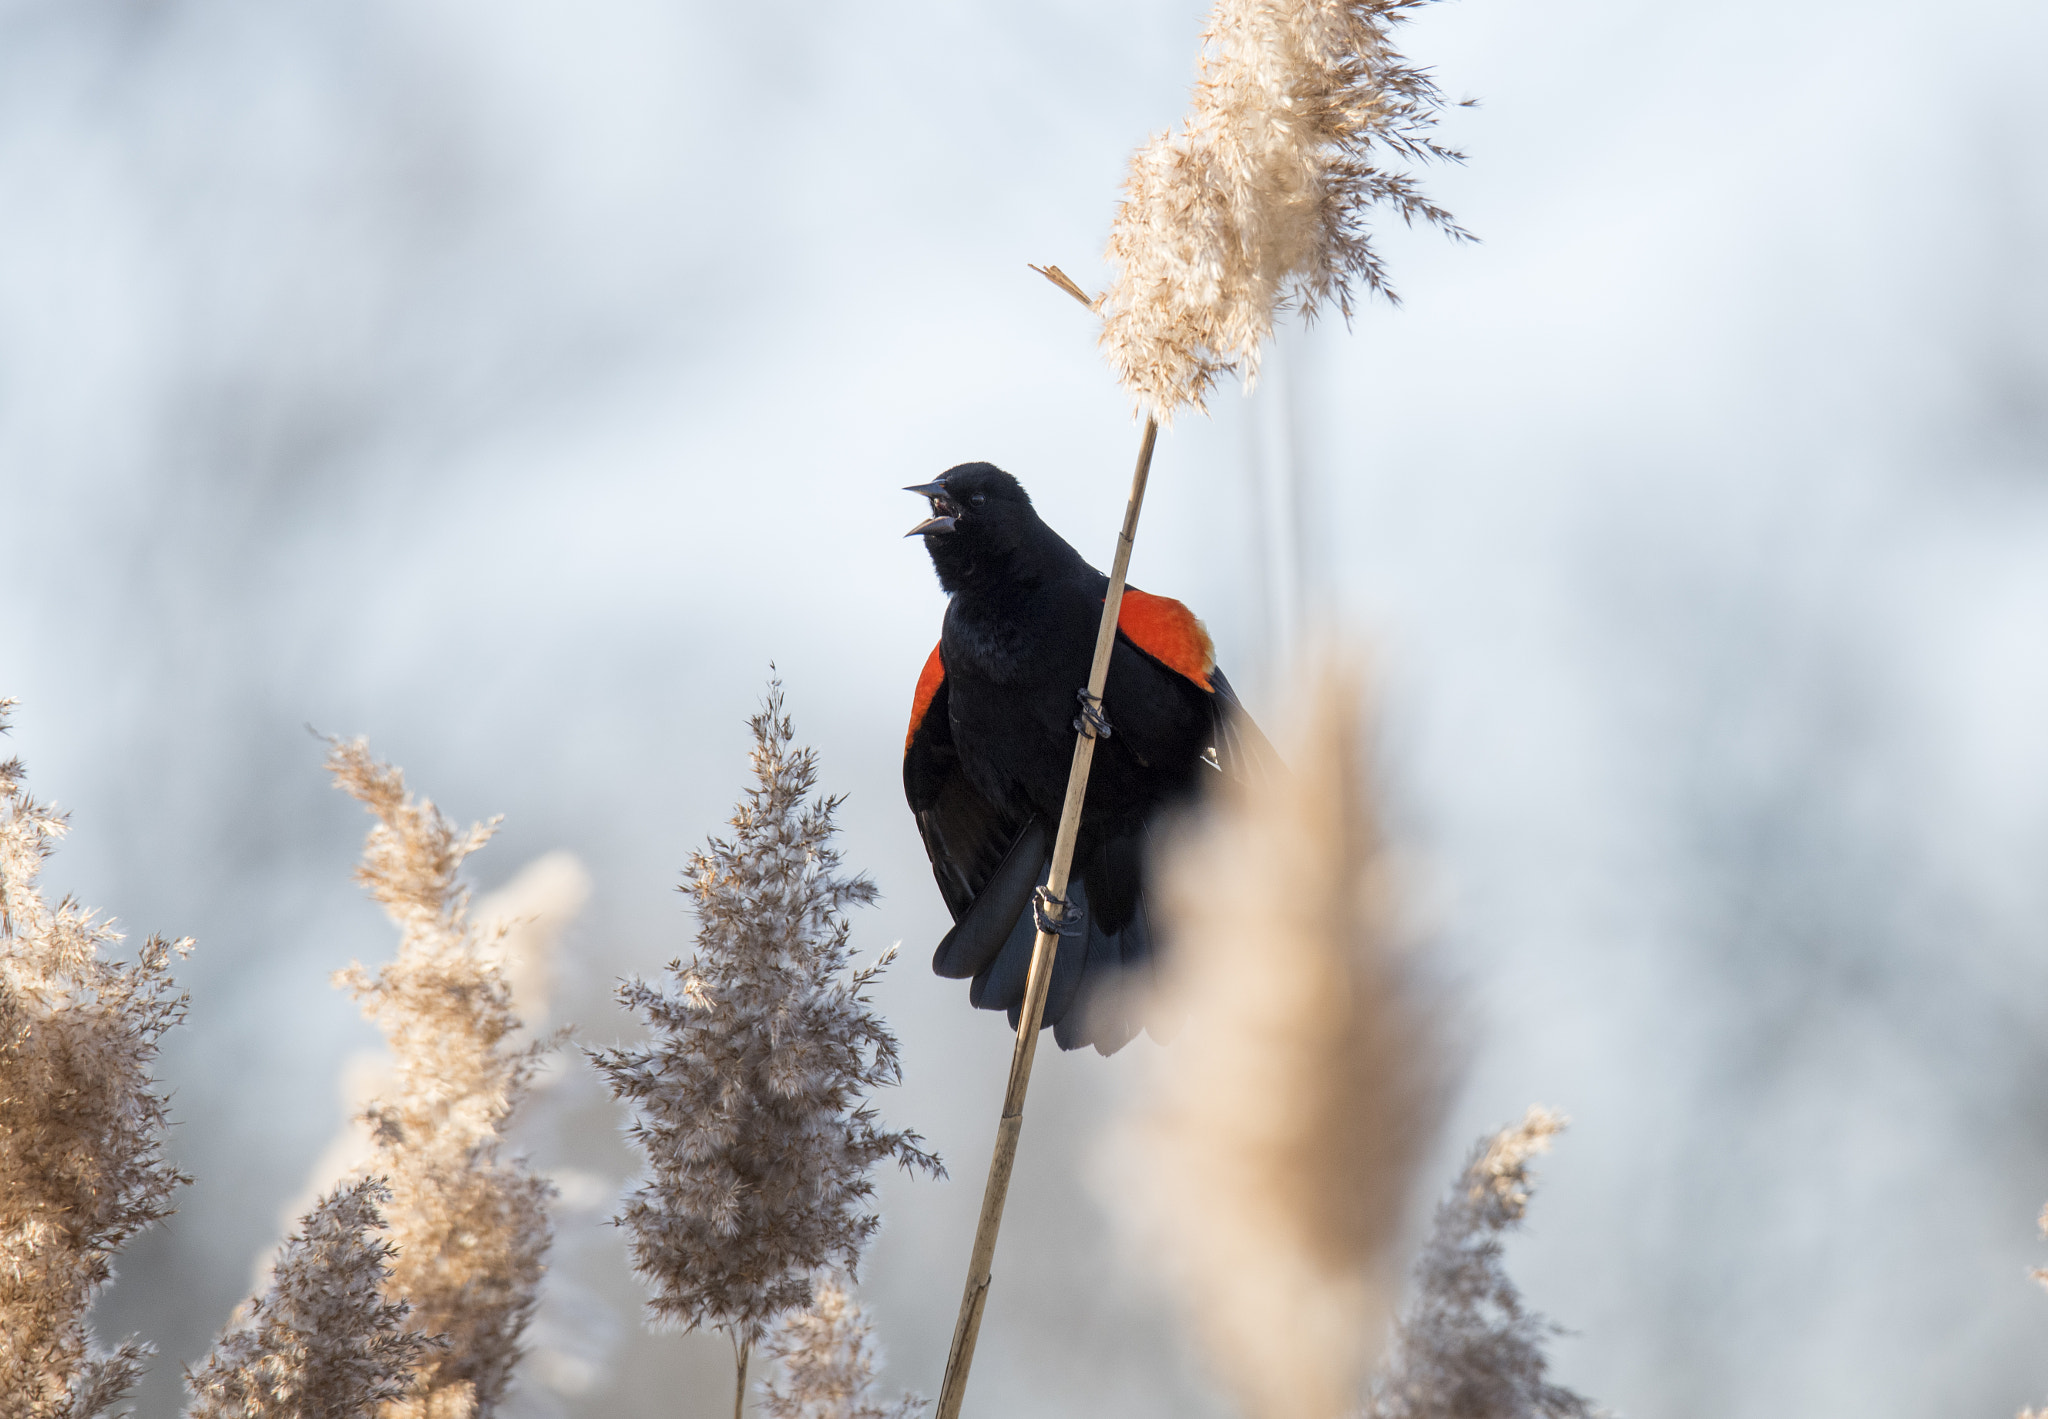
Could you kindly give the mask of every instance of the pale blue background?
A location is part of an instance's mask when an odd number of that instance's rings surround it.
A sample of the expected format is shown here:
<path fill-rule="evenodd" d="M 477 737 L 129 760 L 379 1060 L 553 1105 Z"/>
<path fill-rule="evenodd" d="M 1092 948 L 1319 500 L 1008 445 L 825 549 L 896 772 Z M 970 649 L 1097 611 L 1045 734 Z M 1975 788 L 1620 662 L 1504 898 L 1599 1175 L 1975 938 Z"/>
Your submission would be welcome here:
<path fill-rule="evenodd" d="M 142 931 L 194 934 L 192 1022 L 166 1049 L 179 1160 L 199 1177 L 176 1220 L 131 1248 L 102 1320 L 164 1347 L 141 1410 L 175 1413 L 175 1367 L 204 1350 L 338 1117 L 335 1073 L 370 1037 L 327 973 L 391 940 L 348 876 L 364 819 L 324 782 L 304 726 L 367 735 L 457 816 L 508 815 L 475 872 L 487 886 L 555 846 L 580 853 L 596 879 L 561 1006 L 596 1041 L 620 1028 L 608 982 L 687 946 L 677 869 L 741 787 L 745 719 L 773 660 L 885 901 L 858 922 L 862 949 L 907 943 L 879 997 L 901 1033 L 909 1081 L 883 1104 L 954 1163 L 953 1184 L 890 1182 L 867 1282 L 895 1383 L 936 1390 L 1008 1039 L 923 966 L 944 917 L 895 782 L 903 714 L 941 608 L 897 487 L 973 457 L 1019 472 L 1056 526 L 1106 560 L 1136 437 L 1079 310 L 1023 267 L 1057 260 L 1091 286 L 1126 154 L 1182 110 L 1202 9 L 1171 3 L 750 7 L 652 0 L 8 0 L 0 9 L 0 688 L 23 699 L 13 743 L 77 826 L 48 878 Z M 1271 712 L 1287 582 L 1263 555 L 1255 478 L 1290 440 L 1306 493 L 1301 583 L 1379 647 L 1391 818 L 1419 873 L 1414 909 L 1465 992 L 1472 1063 L 1441 1160 L 1538 1099 L 1574 1116 L 1511 1264 L 1534 1302 L 1576 1332 L 1557 1346 L 1560 1377 L 1634 1416 L 2001 1416 L 2048 1399 L 2048 1299 L 2028 1279 L 2048 1162 L 2048 200 L 2039 4 L 1452 2 L 1411 27 L 1410 51 L 1484 106 L 1450 120 L 1473 164 L 1430 181 L 1484 245 L 1386 237 L 1406 306 L 1285 340 L 1277 386 L 1163 439 L 1134 576 L 1202 611 L 1257 710 Z M 1135 1055 L 1045 1061 L 971 1401 L 985 1415 L 1217 1413 L 1160 1309 L 1116 1259 L 1089 1188 L 1095 1137 Z M 519 1414 L 718 1415 L 729 1400 L 720 1342 L 648 1340 L 602 1208 L 567 1215 L 545 1337 L 599 1377 L 580 1397 L 528 1384 Z M 542 1163 L 616 1181 L 628 1167 L 603 1101 L 580 1075 L 549 1091 L 532 1139 Z"/>

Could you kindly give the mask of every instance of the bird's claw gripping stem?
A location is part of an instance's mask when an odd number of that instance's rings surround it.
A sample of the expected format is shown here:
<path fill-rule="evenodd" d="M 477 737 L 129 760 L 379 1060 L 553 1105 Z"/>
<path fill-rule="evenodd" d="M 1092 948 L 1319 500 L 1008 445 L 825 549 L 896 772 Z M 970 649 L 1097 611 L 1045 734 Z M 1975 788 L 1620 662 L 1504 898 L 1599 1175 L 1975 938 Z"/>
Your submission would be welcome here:
<path fill-rule="evenodd" d="M 1063 936 L 1079 936 L 1084 928 L 1084 914 L 1075 908 L 1070 899 L 1051 893 L 1047 887 L 1041 886 L 1034 893 L 1032 906 L 1035 927 L 1039 933 Z M 1051 914 L 1055 908 L 1059 912 L 1057 916 Z"/>
<path fill-rule="evenodd" d="M 1113 732 L 1099 697 L 1092 695 L 1085 687 L 1076 691 L 1081 708 L 1080 714 L 1072 724 L 1075 731 L 1098 740 L 1110 738 Z"/>

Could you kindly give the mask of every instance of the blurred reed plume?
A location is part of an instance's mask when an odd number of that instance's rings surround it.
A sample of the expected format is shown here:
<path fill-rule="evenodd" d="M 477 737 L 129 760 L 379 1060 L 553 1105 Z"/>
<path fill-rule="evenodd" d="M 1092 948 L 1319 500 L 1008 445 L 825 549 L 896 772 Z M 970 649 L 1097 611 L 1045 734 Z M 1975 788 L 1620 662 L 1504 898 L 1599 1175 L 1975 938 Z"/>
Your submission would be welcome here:
<path fill-rule="evenodd" d="M 499 887 L 477 899 L 471 914 L 480 925 L 481 939 L 487 955 L 496 960 L 511 990 L 512 1003 L 526 1031 L 538 1031 L 551 1016 L 555 955 L 563 933 L 583 909 L 592 891 L 589 873 L 574 853 L 558 850 L 535 857 Z"/>
<path fill-rule="evenodd" d="M 136 1232 L 174 1212 L 171 1194 L 190 1179 L 165 1163 L 166 1096 L 156 1091 L 152 1070 L 163 1034 L 184 1019 L 186 997 L 173 993 L 170 960 L 192 946 L 151 936 L 132 963 L 110 962 L 101 953 L 123 939 L 103 919 L 67 897 L 50 909 L 36 886 L 43 864 L 67 829 L 66 817 L 25 792 L 25 766 L 16 756 L 0 763 L 0 1082 L 0 1411 L 13 1419 L 88 1419 L 106 1412 L 139 1378 L 150 1347 L 131 1337 L 107 1352 L 94 1344 L 87 1325 L 88 1308 L 112 1275 L 111 1258 Z M 4 733 L 14 700 L 0 700 L 0 733 Z"/>
<path fill-rule="evenodd" d="M 501 1157 L 505 1130 L 551 1040 L 523 1041 L 493 932 L 473 923 L 457 872 L 464 859 L 490 838 L 494 823 L 457 830 L 430 801 L 409 796 L 401 770 L 376 760 L 361 740 L 332 742 L 327 766 L 335 781 L 376 815 L 356 877 L 385 908 L 402 933 L 397 957 L 373 975 L 358 964 L 336 974 L 384 1034 L 396 1063 L 390 1089 L 365 1111 L 374 1147 L 366 1170 L 389 1183 L 390 1294 L 411 1304 L 414 1327 L 449 1343 L 425 1360 L 418 1394 L 386 1408 L 387 1419 L 456 1419 L 463 1414 L 490 1415 L 505 1395 L 535 1304 L 552 1231 L 546 1205 L 554 1189 L 520 1160 Z"/>
<path fill-rule="evenodd" d="M 1427 0 L 1218 0 L 1210 14 L 1191 108 L 1180 131 L 1157 135 L 1134 154 L 1108 247 L 1115 278 L 1097 304 L 1104 316 L 1101 344 L 1116 376 L 1141 410 L 1165 423 L 1182 406 L 1200 407 L 1218 375 L 1236 370 L 1252 381 L 1277 308 L 1291 303 L 1307 316 L 1332 303 L 1349 318 L 1356 285 L 1394 297 L 1366 228 L 1366 215 L 1378 205 L 1464 240 L 1469 234 L 1422 194 L 1412 177 L 1383 166 L 1385 160 L 1463 160 L 1431 137 L 1444 101 L 1426 71 L 1410 66 L 1392 44 L 1392 29 Z"/>
<path fill-rule="evenodd" d="M 1437 1209 L 1433 1233 L 1415 1268 L 1416 1295 L 1399 1324 L 1389 1363 L 1375 1380 L 1365 1419 L 1589 1419 L 1597 1412 L 1583 1396 L 1547 1382 L 1544 1342 L 1558 1328 L 1526 1310 L 1502 1260 L 1504 1234 L 1521 1223 L 1530 1197 L 1528 1164 L 1566 1124 L 1564 1118 L 1533 1106 L 1523 1121 L 1479 1142 L 1460 1180 Z"/>
<path fill-rule="evenodd" d="M 186 1376 L 194 1400 L 187 1419 L 371 1419 L 385 1403 L 404 1399 L 413 1389 L 416 1368 L 437 1343 L 406 1326 L 409 1308 L 404 1302 L 383 1300 L 393 1245 L 372 1235 L 385 1225 L 377 1205 L 390 1199 L 390 1190 L 380 1181 L 364 1178 L 341 1186 L 320 1200 L 281 1249 L 267 1291 L 249 1303 L 203 1364 Z"/>
<path fill-rule="evenodd" d="M 763 1350 L 781 1365 L 781 1375 L 762 1387 L 762 1410 L 768 1419 L 919 1419 L 928 1402 L 908 1392 L 894 1403 L 881 1403 L 874 1394 L 875 1372 L 879 1362 L 870 1324 L 853 1294 L 849 1279 L 835 1276 L 817 1280 L 810 1307 L 786 1314 L 768 1333 Z"/>
<path fill-rule="evenodd" d="M 511 1007 L 529 1037 L 549 1019 L 554 956 L 563 933 L 588 900 L 591 886 L 588 872 L 573 853 L 554 850 L 530 861 L 501 886 L 476 899 L 470 911 L 484 959 L 496 964 L 511 992 Z M 337 1085 L 343 1106 L 344 1123 L 310 1168 L 300 1192 L 280 1210 L 280 1226 L 288 1230 L 336 1184 L 362 1171 L 376 1147 L 366 1111 L 376 1099 L 392 1090 L 395 1065 L 389 1050 L 365 1050 L 348 1057 Z M 263 1285 L 272 1259 L 266 1256 L 257 1262 L 257 1286 Z"/>
<path fill-rule="evenodd" d="M 795 747 L 779 681 L 771 682 L 762 710 L 751 718 L 753 783 L 734 813 L 730 840 L 714 837 L 691 858 L 682 887 L 693 899 L 699 922 L 693 959 L 670 962 L 668 982 L 626 981 L 617 997 L 651 1032 L 645 1046 L 590 1051 L 590 1058 L 632 1113 L 631 1140 L 645 1153 L 650 1176 L 629 1194 L 617 1222 L 629 1230 L 632 1261 L 650 1290 L 649 1311 L 659 1323 L 723 1329 L 734 1342 L 742 1403 L 748 1354 L 779 1314 L 811 1304 L 816 1274 L 835 1268 L 852 1274 L 879 1220 L 870 1207 L 872 1166 L 884 1159 L 942 1176 L 943 1168 L 914 1132 L 882 1130 L 865 1096 L 900 1079 L 896 1039 L 865 993 L 895 951 L 866 968 L 850 969 L 848 907 L 872 903 L 877 891 L 865 875 L 842 876 L 834 820 L 839 798 L 810 796 L 818 777 L 815 753 Z"/>
<path fill-rule="evenodd" d="M 1313 778 L 1280 772 L 1222 789 L 1211 813 L 1172 849 L 1160 868 L 1169 939 L 1162 992 L 1166 1009 L 1187 1018 L 1185 1033 L 1152 1061 L 1122 1148 L 1125 1176 L 1113 1196 L 1124 1223 L 1188 1315 L 1201 1349 L 1253 1419 L 1327 1419 L 1352 1412 L 1390 1311 L 1396 1248 L 1416 1166 L 1434 1134 L 1443 1076 L 1433 1014 L 1396 946 L 1389 871 L 1373 819 L 1356 676 L 1326 667 L 1305 695 L 1305 725 L 1283 752 L 1294 762 L 1320 766 Z"/>

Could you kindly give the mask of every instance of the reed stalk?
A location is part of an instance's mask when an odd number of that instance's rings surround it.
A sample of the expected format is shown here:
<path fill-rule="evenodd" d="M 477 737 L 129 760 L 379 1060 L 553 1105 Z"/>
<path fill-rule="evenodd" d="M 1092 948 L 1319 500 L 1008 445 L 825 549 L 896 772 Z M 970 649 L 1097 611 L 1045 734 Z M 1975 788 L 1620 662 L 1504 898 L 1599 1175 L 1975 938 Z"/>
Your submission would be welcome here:
<path fill-rule="evenodd" d="M 939 1398 L 937 1419 L 958 1419 L 992 1275 L 992 1261 L 1022 1128 L 1024 1106 L 1059 936 L 1055 932 L 1039 931 L 1035 942 L 1006 1090 L 964 1291 Z M 1147 418 L 1099 624 L 1087 689 L 1092 702 L 1103 697 L 1134 538 L 1143 503 L 1159 426 L 1156 416 Z M 1067 790 L 1057 832 L 1047 888 L 1054 899 L 1065 897 L 1096 741 L 1092 733 L 1078 732 Z"/>

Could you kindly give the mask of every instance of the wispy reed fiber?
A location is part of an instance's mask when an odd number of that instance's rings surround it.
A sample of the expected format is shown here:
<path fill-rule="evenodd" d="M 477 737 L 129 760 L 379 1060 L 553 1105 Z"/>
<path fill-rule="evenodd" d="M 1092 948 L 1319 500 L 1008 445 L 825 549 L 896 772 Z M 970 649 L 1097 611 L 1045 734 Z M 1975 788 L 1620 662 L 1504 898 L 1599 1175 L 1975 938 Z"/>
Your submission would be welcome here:
<path fill-rule="evenodd" d="M 1392 29 L 1428 0 L 1217 0 L 1204 33 L 1204 50 L 1189 113 L 1180 131 L 1157 135 L 1134 155 L 1107 251 L 1116 276 L 1099 304 L 1105 320 L 1100 342 L 1116 375 L 1140 409 L 1166 423 L 1182 405 L 1200 408 L 1217 375 L 1236 370 L 1252 381 L 1277 308 L 1292 304 L 1308 316 L 1333 303 L 1348 319 L 1357 286 L 1394 296 L 1365 224 L 1375 206 L 1467 238 L 1448 213 L 1425 198 L 1412 177 L 1385 164 L 1462 157 L 1431 136 L 1444 102 L 1427 71 L 1410 66 L 1392 44 Z"/>
<path fill-rule="evenodd" d="M 24 763 L 16 756 L 0 764 L 0 1411 L 13 1419 L 90 1419 L 107 1411 L 138 1380 L 150 1347 L 132 1338 L 105 1352 L 94 1344 L 87 1325 L 88 1308 L 112 1275 L 111 1257 L 142 1228 L 171 1214 L 174 1189 L 190 1180 L 162 1157 L 168 1105 L 151 1074 L 162 1035 L 185 1018 L 186 997 L 174 993 L 169 962 L 192 946 L 151 936 L 132 963 L 109 962 L 102 953 L 122 939 L 104 920 L 66 896 L 52 910 L 36 885 L 43 864 L 67 829 L 65 816 L 26 793 Z M 13 700 L 0 700 L 0 734 L 5 732 Z"/>
<path fill-rule="evenodd" d="M 476 900 L 473 911 L 486 950 L 498 963 L 511 989 L 513 1005 L 528 1031 L 540 1030 L 551 1016 L 557 950 L 564 932 L 588 902 L 592 886 L 589 873 L 575 854 L 557 849 L 531 860 L 502 885 Z"/>
<path fill-rule="evenodd" d="M 762 711 L 751 718 L 753 782 L 731 820 L 732 833 L 692 855 L 682 888 L 693 900 L 699 922 L 693 959 L 669 963 L 667 982 L 626 981 L 617 997 L 651 1032 L 645 1046 L 591 1051 L 615 1096 L 632 1108 L 631 1139 L 646 1155 L 649 1177 L 629 1194 L 619 1217 L 657 1322 L 724 1329 L 735 1342 L 743 1390 L 746 1355 L 779 1314 L 811 1303 L 814 1274 L 836 1267 L 852 1274 L 879 1220 L 871 1207 L 871 1169 L 884 1158 L 937 1175 L 944 1170 L 914 1132 L 881 1129 L 866 1095 L 900 1079 L 896 1039 L 866 995 L 894 948 L 869 967 L 850 969 L 848 907 L 872 903 L 877 891 L 865 875 L 845 876 L 834 844 L 837 797 L 810 797 L 818 776 L 814 751 L 796 747 L 779 682 L 771 682 Z"/>
<path fill-rule="evenodd" d="M 781 1374 L 762 1385 L 762 1411 L 767 1419 L 919 1419 L 928 1401 L 907 1392 L 894 1403 L 882 1403 L 875 1394 L 875 1372 L 880 1362 L 871 1324 L 853 1294 L 849 1279 L 833 1276 L 817 1281 L 812 1302 L 805 1310 L 786 1313 L 769 1332 L 763 1346 L 768 1356 L 781 1364 Z"/>
<path fill-rule="evenodd" d="M 382 904 L 402 934 L 397 957 L 373 975 L 358 964 L 336 974 L 383 1032 L 396 1064 L 390 1090 L 366 1111 L 374 1146 L 367 1170 L 389 1182 L 390 1293 L 410 1304 L 415 1327 L 449 1342 L 427 1360 L 419 1393 L 385 1411 L 393 1419 L 441 1419 L 469 1412 L 489 1417 L 506 1393 L 538 1295 L 551 1228 L 547 1205 L 554 1189 L 520 1160 L 502 1155 L 505 1131 L 551 1041 L 518 1042 L 521 1025 L 491 937 L 469 919 L 467 890 L 456 878 L 462 860 L 489 840 L 494 823 L 457 830 L 430 801 L 409 796 L 401 770 L 376 760 L 361 740 L 332 742 L 327 766 L 337 783 L 376 815 L 356 878 Z"/>
<path fill-rule="evenodd" d="M 186 1375 L 194 1400 L 187 1419 L 371 1419 L 385 1403 L 404 1399 L 414 1388 L 414 1370 L 435 1345 L 406 1324 L 408 1305 L 383 1298 L 393 1246 L 375 1235 L 385 1225 L 378 1208 L 391 1194 L 381 1181 L 365 1178 L 343 1185 L 321 1199 L 281 1249 L 266 1292 L 246 1305 L 244 1317 L 224 1334 L 202 1366 Z"/>
<path fill-rule="evenodd" d="M 1564 1118 L 1534 1106 L 1521 1123 L 1480 1141 L 1457 1185 L 1438 1206 L 1433 1233 L 1415 1269 L 1416 1294 L 1400 1324 L 1388 1365 L 1376 1379 L 1365 1419 L 1588 1419 L 1597 1412 L 1586 1398 L 1548 1382 L 1544 1343 L 1559 1328 L 1525 1309 L 1503 1263 L 1503 1234 L 1521 1224 L 1530 1196 L 1528 1164 L 1566 1124 Z"/>
<path fill-rule="evenodd" d="M 1162 863 L 1162 901 L 1170 931 L 1163 1004 L 1188 1022 L 1184 1034 L 1154 1060 L 1125 1139 L 1125 1172 L 1113 1196 L 1126 1223 L 1189 1317 L 1201 1350 L 1253 1419 L 1326 1419 L 1352 1411 L 1383 1334 L 1399 1266 L 1393 1257 L 1415 1168 L 1435 1130 L 1442 1074 L 1433 1015 L 1397 945 L 1389 867 L 1374 823 L 1356 677 L 1326 668 L 1305 694 L 1306 722 L 1284 754 L 1315 771 L 1296 777 L 1283 771 L 1223 789 L 1209 816 Z"/>
<path fill-rule="evenodd" d="M 572 852 L 553 851 L 532 860 L 499 887 L 475 899 L 469 912 L 484 958 L 496 964 L 511 992 L 510 1004 L 525 1033 L 515 1041 L 535 1034 L 548 1020 L 556 951 L 563 933 L 589 898 L 590 874 Z M 343 1124 L 309 1169 L 299 1192 L 280 1210 L 281 1227 L 288 1230 L 336 1184 L 363 1171 L 376 1147 L 365 1109 L 392 1090 L 395 1064 L 388 1050 L 364 1050 L 347 1058 L 336 1086 L 345 1112 Z M 257 1285 L 268 1273 L 271 1257 L 257 1261 Z"/>

